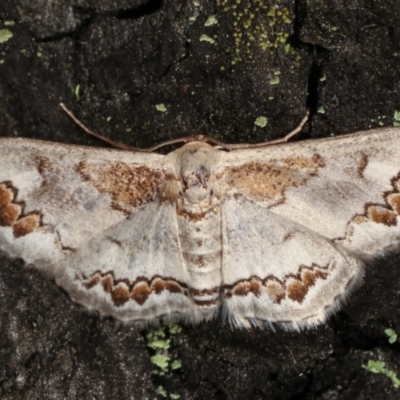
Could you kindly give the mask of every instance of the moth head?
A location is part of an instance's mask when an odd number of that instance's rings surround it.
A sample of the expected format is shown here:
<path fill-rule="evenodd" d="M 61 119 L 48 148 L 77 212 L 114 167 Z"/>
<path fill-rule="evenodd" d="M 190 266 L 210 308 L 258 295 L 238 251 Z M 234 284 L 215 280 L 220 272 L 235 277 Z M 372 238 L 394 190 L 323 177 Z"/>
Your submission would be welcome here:
<path fill-rule="evenodd" d="M 187 144 L 176 152 L 177 157 L 176 162 L 177 171 L 180 177 L 182 194 L 189 203 L 200 203 L 214 195 L 214 178 L 215 169 L 219 164 L 220 156 L 220 152 L 208 144 L 199 142 L 194 142 Z"/>

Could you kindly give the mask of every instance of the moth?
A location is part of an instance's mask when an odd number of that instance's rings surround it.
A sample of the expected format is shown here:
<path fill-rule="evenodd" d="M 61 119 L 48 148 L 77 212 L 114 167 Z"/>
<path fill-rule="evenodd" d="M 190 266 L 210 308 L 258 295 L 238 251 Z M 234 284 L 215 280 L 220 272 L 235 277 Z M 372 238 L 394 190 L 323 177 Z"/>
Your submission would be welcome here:
<path fill-rule="evenodd" d="M 19 138 L 0 138 L 0 250 L 10 257 L 21 258 L 28 264 L 47 273 L 70 294 L 71 299 L 100 314 L 143 326 L 159 321 L 181 321 L 195 323 L 211 319 L 219 313 L 236 328 L 280 326 L 287 330 L 314 327 L 340 308 L 353 289 L 362 282 L 364 264 L 374 257 L 398 248 L 400 233 L 400 128 L 373 129 L 332 138 L 246 147 L 208 144 L 209 137 L 197 136 L 184 139 L 187 143 L 166 155 L 148 152 L 77 146 Z"/>

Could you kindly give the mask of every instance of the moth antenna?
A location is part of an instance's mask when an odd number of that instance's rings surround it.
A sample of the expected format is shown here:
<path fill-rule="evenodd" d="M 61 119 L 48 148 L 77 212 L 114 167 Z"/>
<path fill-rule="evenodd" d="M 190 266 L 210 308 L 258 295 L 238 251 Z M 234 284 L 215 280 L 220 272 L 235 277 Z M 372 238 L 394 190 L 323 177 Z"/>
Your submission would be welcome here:
<path fill-rule="evenodd" d="M 145 152 L 149 152 L 152 150 L 142 149 L 138 148 L 129 146 L 123 143 L 111 140 L 98 133 L 97 133 L 90 129 L 86 126 L 66 107 L 64 103 L 60 103 L 60 106 L 67 115 L 87 134 L 96 138 L 116 148 L 124 150 L 136 151 Z"/>

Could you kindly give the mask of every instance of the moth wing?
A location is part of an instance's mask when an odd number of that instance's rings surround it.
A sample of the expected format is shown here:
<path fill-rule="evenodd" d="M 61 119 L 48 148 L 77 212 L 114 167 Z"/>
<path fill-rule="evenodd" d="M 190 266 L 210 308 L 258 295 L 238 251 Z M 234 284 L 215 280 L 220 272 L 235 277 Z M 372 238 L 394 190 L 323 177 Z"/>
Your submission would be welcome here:
<path fill-rule="evenodd" d="M 400 232 L 399 216 L 400 212 L 400 128 L 387 128 L 357 133 L 340 137 L 285 144 L 262 148 L 237 151 L 225 154 L 225 178 L 232 189 L 231 194 L 236 193 L 242 195 L 275 213 L 296 222 L 360 255 L 374 255 L 399 244 Z"/>
<path fill-rule="evenodd" d="M 225 317 L 235 326 L 242 327 L 280 325 L 287 329 L 297 329 L 316 325 L 325 321 L 326 317 L 339 308 L 351 288 L 359 282 L 362 277 L 362 263 L 344 252 L 324 237 L 286 218 L 273 213 L 261 205 L 242 197 L 232 197 L 225 200 L 222 207 L 223 263 L 222 269 L 224 298 L 223 307 Z"/>
<path fill-rule="evenodd" d="M 145 326 L 149 322 L 156 322 L 161 318 L 165 321 L 185 320 L 190 321 L 195 320 L 195 307 L 190 295 L 189 278 L 184 263 L 179 237 L 176 210 L 174 204 L 156 201 L 149 203 L 133 215 L 100 233 L 64 259 L 59 272 L 56 276 L 56 281 L 67 290 L 73 299 L 91 309 L 97 310 L 103 315 L 110 315 L 120 320 L 131 321 Z"/>
<path fill-rule="evenodd" d="M 235 324 L 242 326 L 278 322 L 289 329 L 324 321 L 326 315 L 338 308 L 341 302 L 362 276 L 362 260 L 398 246 L 400 234 L 399 214 L 400 208 L 400 129 L 389 128 L 374 131 L 362 132 L 338 138 L 287 144 L 255 149 L 235 151 L 225 154 L 223 178 L 228 193 L 222 204 L 223 226 L 223 269 L 226 312 Z M 304 293 L 303 297 L 294 293 Z"/>
<path fill-rule="evenodd" d="M 18 257 L 53 276 L 69 293 L 71 297 L 89 307 L 124 320 L 141 319 L 147 308 L 155 309 L 153 296 L 158 295 L 164 299 L 166 293 L 173 293 L 176 299 L 171 306 L 165 301 L 162 309 L 148 316 L 159 316 L 177 309 L 188 302 L 185 293 L 186 278 L 179 246 L 176 216 L 172 205 L 163 196 L 166 187 L 172 196 L 176 184 L 170 167 L 162 155 L 137 153 L 115 150 L 73 146 L 22 139 L 1 138 L 0 143 L 0 249 L 11 257 Z M 170 245 L 168 256 L 164 260 L 166 245 Z M 134 311 L 129 311 L 129 305 L 133 305 Z"/>

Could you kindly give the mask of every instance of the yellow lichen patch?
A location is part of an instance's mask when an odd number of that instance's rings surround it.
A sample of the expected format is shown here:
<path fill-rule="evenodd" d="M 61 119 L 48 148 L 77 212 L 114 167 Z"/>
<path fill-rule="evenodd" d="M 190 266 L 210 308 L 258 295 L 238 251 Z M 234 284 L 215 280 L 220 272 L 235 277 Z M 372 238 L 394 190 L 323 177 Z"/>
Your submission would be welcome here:
<path fill-rule="evenodd" d="M 234 46 L 232 53 L 232 65 L 245 59 L 247 61 L 252 58 L 253 54 L 258 51 L 264 51 L 282 46 L 286 50 L 285 46 L 287 43 L 291 30 L 293 15 L 292 11 L 286 7 L 282 7 L 278 5 L 271 5 L 262 0 L 218 0 L 217 4 L 222 12 L 227 15 L 227 19 L 231 21 Z"/>

